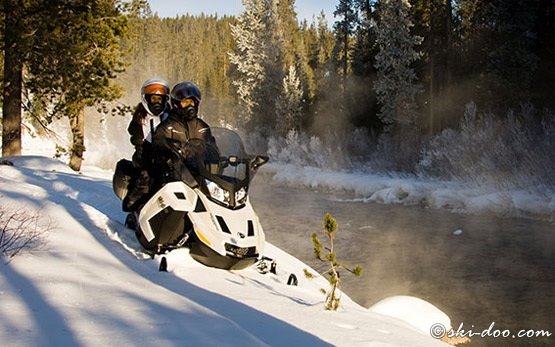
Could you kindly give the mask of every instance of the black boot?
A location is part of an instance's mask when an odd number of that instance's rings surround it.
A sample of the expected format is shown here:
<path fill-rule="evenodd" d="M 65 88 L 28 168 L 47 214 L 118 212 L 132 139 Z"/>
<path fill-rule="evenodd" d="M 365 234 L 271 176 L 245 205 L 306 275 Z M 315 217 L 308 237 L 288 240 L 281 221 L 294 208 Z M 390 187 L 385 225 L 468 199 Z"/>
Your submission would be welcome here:
<path fill-rule="evenodd" d="M 142 170 L 133 183 L 130 185 L 128 194 L 125 197 L 122 202 L 122 207 L 123 211 L 128 212 L 135 211 L 139 210 L 138 206 L 144 204 L 147 200 L 150 189 L 150 178 L 147 171 Z"/>
<path fill-rule="evenodd" d="M 138 224 L 138 213 L 134 212 L 132 212 L 128 214 L 125 221 L 125 226 L 133 230 L 137 230 Z"/>

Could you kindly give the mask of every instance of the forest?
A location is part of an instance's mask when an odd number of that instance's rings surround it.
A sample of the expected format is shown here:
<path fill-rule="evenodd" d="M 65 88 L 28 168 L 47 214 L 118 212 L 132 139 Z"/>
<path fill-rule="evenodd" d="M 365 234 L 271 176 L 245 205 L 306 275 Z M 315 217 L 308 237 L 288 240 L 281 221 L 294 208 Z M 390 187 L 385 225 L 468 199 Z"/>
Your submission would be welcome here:
<path fill-rule="evenodd" d="M 309 20 L 299 21 L 295 12 L 295 0 L 243 0 L 244 10 L 238 17 L 204 15 L 158 18 L 144 0 L 123 1 L 109 0 L 82 1 L 13 0 L 1 2 L 3 47 L 2 156 L 20 154 L 20 124 L 33 124 L 44 131 L 53 119 L 68 117 L 73 132 L 72 165 L 77 170 L 84 153 L 84 119 L 106 114 L 115 117 L 126 117 L 139 100 L 140 85 L 155 75 L 173 84 L 187 79 L 199 84 L 203 94 L 201 114 L 212 125 L 233 127 L 249 134 L 249 145 L 270 154 L 274 161 L 331 169 L 403 174 L 530 189 L 555 189 L 555 103 L 555 3 L 550 0 L 338 0 L 333 18 L 326 18 L 323 12 Z"/>

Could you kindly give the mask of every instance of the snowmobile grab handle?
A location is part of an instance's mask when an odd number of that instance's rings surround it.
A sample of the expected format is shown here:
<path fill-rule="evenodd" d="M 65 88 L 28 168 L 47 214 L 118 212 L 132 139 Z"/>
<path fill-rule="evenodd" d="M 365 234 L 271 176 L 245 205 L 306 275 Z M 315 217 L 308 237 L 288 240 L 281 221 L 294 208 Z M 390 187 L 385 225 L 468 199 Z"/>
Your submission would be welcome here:
<path fill-rule="evenodd" d="M 267 156 L 257 155 L 256 157 L 251 160 L 251 164 L 250 165 L 252 170 L 256 170 L 261 166 L 265 164 L 269 161 L 269 157 Z"/>

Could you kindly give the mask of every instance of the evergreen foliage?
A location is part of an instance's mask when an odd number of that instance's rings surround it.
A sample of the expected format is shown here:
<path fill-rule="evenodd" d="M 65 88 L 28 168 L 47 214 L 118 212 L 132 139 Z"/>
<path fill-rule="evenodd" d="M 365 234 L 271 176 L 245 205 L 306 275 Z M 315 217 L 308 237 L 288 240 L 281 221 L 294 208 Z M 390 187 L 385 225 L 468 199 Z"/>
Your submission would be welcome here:
<path fill-rule="evenodd" d="M 144 81 L 153 77 L 160 77 L 173 84 L 186 80 L 194 81 L 202 89 L 203 99 L 200 112 L 210 122 L 221 120 L 228 123 L 233 122 L 236 111 L 234 107 L 234 98 L 231 92 L 231 82 L 228 76 L 231 69 L 229 53 L 233 46 L 233 39 L 230 25 L 236 22 L 235 18 L 226 16 L 219 18 L 215 16 L 183 16 L 162 19 L 143 10 L 141 17 L 131 16 L 129 20 L 129 37 L 122 42 L 124 49 L 130 52 L 129 66 L 119 79 L 122 85 L 126 85 L 126 93 L 122 101 L 134 105 L 139 101 L 140 88 Z"/>
<path fill-rule="evenodd" d="M 337 221 L 327 212 L 324 217 L 323 231 L 326 238 L 329 243 L 329 247 L 324 245 L 319 238 L 316 232 L 311 235 L 315 258 L 326 263 L 329 267 L 321 274 L 327 278 L 330 285 L 328 290 L 322 289 L 322 293 L 326 295 L 325 306 L 326 310 L 337 310 L 340 305 L 340 270 L 343 269 L 358 277 L 362 275 L 362 269 L 359 265 L 352 269 L 348 268 L 337 260 L 337 256 L 334 249 L 334 243 L 337 233 Z M 312 273 L 305 269 L 304 272 L 306 277 L 310 279 L 315 277 Z"/>
<path fill-rule="evenodd" d="M 300 80 L 297 74 L 295 66 L 291 64 L 288 74 L 283 79 L 282 88 L 281 92 L 276 101 L 276 114 L 278 122 L 277 123 L 281 134 L 286 135 L 289 130 L 300 130 L 303 107 L 303 92 L 301 88 Z"/>
<path fill-rule="evenodd" d="M 119 41 L 127 29 L 127 21 L 118 8 L 116 2 L 112 0 L 57 2 L 57 7 L 50 6 L 50 10 L 58 14 L 56 21 L 52 20 L 47 24 L 53 29 L 36 34 L 38 43 L 32 51 L 27 65 L 30 72 L 26 82 L 32 95 L 38 98 L 48 98 L 52 110 L 46 116 L 47 124 L 53 117 L 60 118 L 65 117 L 69 119 L 73 136 L 73 142 L 70 155 L 70 168 L 79 171 L 85 150 L 84 141 L 84 108 L 98 106 L 121 96 L 121 87 L 113 82 L 117 75 L 123 71 L 124 63 Z M 66 52 L 65 56 L 60 54 Z"/>
<path fill-rule="evenodd" d="M 375 62 L 375 57 L 378 53 L 376 47 L 376 34 L 374 28 L 374 26 L 377 20 L 376 16 L 376 12 L 373 8 L 370 0 L 355 0 L 355 4 L 359 11 L 358 26 L 354 34 L 354 41 L 352 65 L 352 71 L 354 76 L 369 76 L 374 74 L 375 70 L 374 66 Z"/>
<path fill-rule="evenodd" d="M 349 65 L 351 57 L 351 37 L 357 23 L 358 16 L 354 4 L 354 0 L 340 0 L 334 12 L 334 17 L 340 17 L 339 21 L 335 22 L 334 29 L 336 40 L 335 45 L 336 59 L 342 75 L 343 81 L 348 77 Z"/>
<path fill-rule="evenodd" d="M 378 116 L 390 131 L 394 127 L 403 128 L 416 127 L 418 113 L 416 101 L 416 95 L 422 91 L 417 82 L 417 77 L 413 65 L 421 56 L 420 52 L 416 51 L 415 47 L 421 43 L 422 39 L 411 34 L 410 29 L 413 25 L 409 16 L 409 3 L 405 0 L 400 1 L 394 0 L 384 0 L 381 4 L 381 13 L 376 32 L 379 51 L 376 57 L 376 67 L 378 71 L 378 77 L 374 86 L 380 106 Z"/>
<path fill-rule="evenodd" d="M 453 35 L 452 30 L 454 23 L 452 2 L 441 0 L 424 1 L 420 0 L 410 0 L 413 26 L 412 31 L 415 35 L 425 38 L 422 45 L 418 48 L 422 51 L 422 57 L 415 66 L 417 74 L 424 87 L 424 91 L 419 104 L 421 111 L 421 127 L 432 134 L 444 124 L 445 120 L 438 116 L 447 111 L 450 107 L 451 96 L 448 88 L 452 75 L 452 45 Z"/>
<path fill-rule="evenodd" d="M 4 75 L 3 136 L 3 155 L 18 155 L 21 149 L 21 134 L 19 130 L 21 121 L 21 104 L 25 100 L 28 111 L 33 112 L 32 106 L 41 106 L 39 113 L 45 116 L 46 124 L 54 117 L 69 117 L 73 132 L 72 167 L 78 171 L 84 148 L 84 108 L 117 98 L 120 94 L 120 89 L 113 84 L 113 80 L 123 67 L 122 56 L 119 46 L 119 40 L 126 32 L 126 19 L 120 11 L 120 2 L 115 0 L 79 1 L 37 1 L 6 1 L 1 3 L 5 21 L 4 30 L 4 67 L 5 71 Z M 21 98 L 25 90 L 28 100 Z"/>
<path fill-rule="evenodd" d="M 250 122 L 254 117 L 261 100 L 256 98 L 256 94 L 260 92 L 263 87 L 264 80 L 267 73 L 265 61 L 268 59 L 268 48 L 265 35 L 269 31 L 267 19 L 269 9 L 265 0 L 244 0 L 245 11 L 239 16 L 237 24 L 232 26 L 232 33 L 235 40 L 236 50 L 230 54 L 230 59 L 236 70 L 236 77 L 233 82 L 236 89 L 239 100 L 244 108 L 240 115 L 245 123 Z"/>
<path fill-rule="evenodd" d="M 244 124 L 247 128 L 261 127 L 265 129 L 285 129 L 291 126 L 298 127 L 301 114 L 299 110 L 293 114 L 287 115 L 291 107 L 298 108 L 290 103 L 297 97 L 299 92 L 303 95 L 307 95 L 309 86 L 313 83 L 309 80 L 308 65 L 308 60 L 304 51 L 294 8 L 294 1 L 260 0 L 243 1 L 246 10 L 239 16 L 238 23 L 232 26 L 232 31 L 236 44 L 235 50 L 230 54 L 231 62 L 236 68 L 235 73 L 231 75 L 241 104 L 243 108 Z M 296 124 L 280 124 L 283 115 L 287 119 L 292 118 Z M 282 94 L 292 92 L 293 95 Z M 268 100 L 276 100 L 273 104 Z M 284 104 L 287 100 L 288 105 Z"/>
<path fill-rule="evenodd" d="M 538 4 L 513 0 L 496 0 L 488 2 L 476 2 L 462 1 L 458 14 L 461 19 L 462 40 L 464 59 L 468 59 L 468 64 L 464 65 L 463 73 L 473 75 L 479 71 L 475 87 L 480 89 L 478 96 L 480 103 L 488 106 L 506 103 L 512 107 L 519 106 L 512 101 L 524 102 L 530 100 L 531 85 L 536 73 L 539 59 L 537 53 L 533 51 L 537 37 L 535 33 L 536 16 L 539 15 Z M 487 47 L 486 53 L 483 47 Z"/>

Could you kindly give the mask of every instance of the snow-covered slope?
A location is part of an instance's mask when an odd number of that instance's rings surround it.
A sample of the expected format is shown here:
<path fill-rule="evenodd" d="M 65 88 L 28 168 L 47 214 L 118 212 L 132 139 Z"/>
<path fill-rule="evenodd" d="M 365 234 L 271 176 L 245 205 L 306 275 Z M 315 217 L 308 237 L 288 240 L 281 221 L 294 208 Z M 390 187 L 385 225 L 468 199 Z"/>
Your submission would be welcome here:
<path fill-rule="evenodd" d="M 343 294 L 343 308 L 337 312 L 324 311 L 321 289 L 326 286 L 325 279 L 308 280 L 302 275 L 303 263 L 268 243 L 265 255 L 278 260 L 277 275 L 260 273 L 252 268 L 240 271 L 226 271 L 204 267 L 190 258 L 186 249 L 167 254 L 169 272 L 158 272 L 160 257 L 152 260 L 143 253 L 132 232 L 121 224 L 125 217 L 120 208 L 120 202 L 112 192 L 110 172 L 94 168 L 85 169 L 84 174 L 75 174 L 59 162 L 43 157 L 26 156 L 12 159 L 15 166 L 0 165 L 0 206 L 7 209 L 23 206 L 30 211 L 39 209 L 41 216 L 52 221 L 56 227 L 48 233 L 46 245 L 39 250 L 17 256 L 8 264 L 0 263 L 0 340 L 3 346 L 103 346 L 111 345 L 140 346 L 313 346 L 328 345 L 353 346 L 431 346 L 444 344 L 404 322 L 361 307 Z M 290 273 L 295 273 L 299 281 L 298 286 L 287 286 L 286 281 Z"/>

